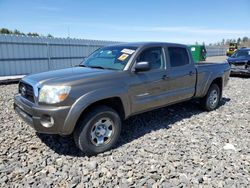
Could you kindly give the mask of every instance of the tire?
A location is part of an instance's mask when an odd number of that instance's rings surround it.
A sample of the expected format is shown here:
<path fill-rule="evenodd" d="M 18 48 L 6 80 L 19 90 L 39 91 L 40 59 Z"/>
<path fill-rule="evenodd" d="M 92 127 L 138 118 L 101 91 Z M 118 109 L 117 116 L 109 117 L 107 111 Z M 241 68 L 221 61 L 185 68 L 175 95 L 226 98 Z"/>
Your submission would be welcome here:
<path fill-rule="evenodd" d="M 212 84 L 209 89 L 205 97 L 202 98 L 201 103 L 204 109 L 208 111 L 210 111 L 214 110 L 218 107 L 221 97 L 221 91 L 218 85 L 216 84 Z"/>
<path fill-rule="evenodd" d="M 74 133 L 74 139 L 76 146 L 88 156 L 95 155 L 111 149 L 115 144 L 120 136 L 121 128 L 121 119 L 116 111 L 109 107 L 105 106 L 97 106 L 91 110 L 84 116 L 79 120 L 76 126 Z"/>

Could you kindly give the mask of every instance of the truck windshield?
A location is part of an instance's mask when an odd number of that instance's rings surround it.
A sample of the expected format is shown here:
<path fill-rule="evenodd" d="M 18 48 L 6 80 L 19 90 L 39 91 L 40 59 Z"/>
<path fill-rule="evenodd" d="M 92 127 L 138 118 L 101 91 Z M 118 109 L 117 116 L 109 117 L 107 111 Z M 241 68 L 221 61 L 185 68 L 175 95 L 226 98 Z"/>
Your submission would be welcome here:
<path fill-rule="evenodd" d="M 107 47 L 101 48 L 97 50 L 84 60 L 80 65 L 80 66 L 84 66 L 88 67 L 104 69 L 123 70 L 125 66 L 137 48 L 136 47 L 126 46 L 109 46 L 111 47 Z"/>
<path fill-rule="evenodd" d="M 250 50 L 238 50 L 234 53 L 233 53 L 231 57 L 235 58 L 244 57 L 245 58 L 246 57 L 250 57 Z"/>

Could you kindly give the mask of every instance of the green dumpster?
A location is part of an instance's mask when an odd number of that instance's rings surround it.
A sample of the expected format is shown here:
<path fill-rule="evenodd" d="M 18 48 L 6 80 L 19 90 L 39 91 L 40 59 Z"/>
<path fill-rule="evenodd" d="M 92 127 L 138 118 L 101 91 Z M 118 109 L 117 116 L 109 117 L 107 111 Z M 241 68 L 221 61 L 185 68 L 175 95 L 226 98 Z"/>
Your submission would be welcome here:
<path fill-rule="evenodd" d="M 206 49 L 204 45 L 189 45 L 189 46 L 193 59 L 195 62 L 206 61 L 206 53 L 207 55 Z"/>

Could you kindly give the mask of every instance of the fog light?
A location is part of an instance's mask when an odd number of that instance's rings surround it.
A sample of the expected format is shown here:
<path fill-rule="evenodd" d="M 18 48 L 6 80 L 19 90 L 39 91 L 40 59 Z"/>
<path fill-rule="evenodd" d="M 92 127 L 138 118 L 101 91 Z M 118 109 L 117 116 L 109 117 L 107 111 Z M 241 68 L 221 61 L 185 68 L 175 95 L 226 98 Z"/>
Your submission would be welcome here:
<path fill-rule="evenodd" d="M 51 116 L 47 115 L 43 115 L 41 118 L 41 120 L 40 120 L 42 125 L 47 128 L 49 128 L 53 126 L 54 124 L 54 120 Z"/>

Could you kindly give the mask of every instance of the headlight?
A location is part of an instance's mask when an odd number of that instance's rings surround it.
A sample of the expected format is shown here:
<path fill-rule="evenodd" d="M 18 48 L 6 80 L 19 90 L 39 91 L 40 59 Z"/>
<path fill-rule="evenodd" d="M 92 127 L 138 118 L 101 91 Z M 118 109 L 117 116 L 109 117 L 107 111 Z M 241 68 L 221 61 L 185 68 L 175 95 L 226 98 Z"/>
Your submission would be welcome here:
<path fill-rule="evenodd" d="M 43 103 L 53 104 L 61 102 L 64 100 L 65 100 L 69 93 L 71 88 L 70 86 L 52 86 L 46 85 L 42 87 L 39 93 L 39 102 L 45 102 Z"/>

